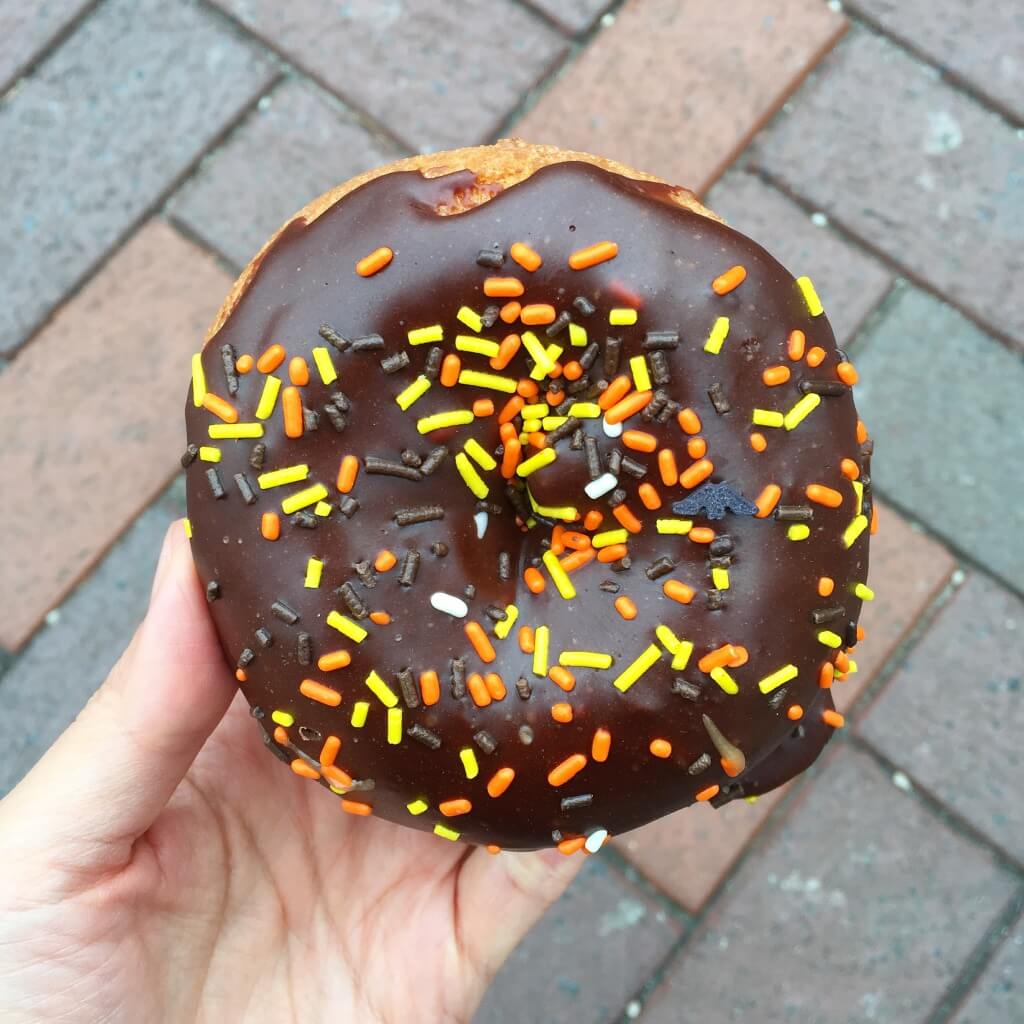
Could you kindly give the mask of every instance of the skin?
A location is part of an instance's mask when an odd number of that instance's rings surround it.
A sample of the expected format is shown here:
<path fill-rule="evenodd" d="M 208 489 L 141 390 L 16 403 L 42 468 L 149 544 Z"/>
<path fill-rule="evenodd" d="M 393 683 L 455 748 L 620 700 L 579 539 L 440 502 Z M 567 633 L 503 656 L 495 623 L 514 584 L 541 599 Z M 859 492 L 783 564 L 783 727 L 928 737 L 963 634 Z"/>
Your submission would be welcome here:
<path fill-rule="evenodd" d="M 330 1018 L 363 1022 L 452 1022 L 469 1020 L 497 968 L 526 931 L 569 882 L 583 859 L 550 852 L 496 855 L 377 820 L 347 815 L 324 789 L 293 775 L 264 749 L 217 642 L 180 522 L 166 537 L 147 615 L 122 658 L 78 718 L 0 807 L 0 1020 L 19 1021 L 306 1021 Z"/>

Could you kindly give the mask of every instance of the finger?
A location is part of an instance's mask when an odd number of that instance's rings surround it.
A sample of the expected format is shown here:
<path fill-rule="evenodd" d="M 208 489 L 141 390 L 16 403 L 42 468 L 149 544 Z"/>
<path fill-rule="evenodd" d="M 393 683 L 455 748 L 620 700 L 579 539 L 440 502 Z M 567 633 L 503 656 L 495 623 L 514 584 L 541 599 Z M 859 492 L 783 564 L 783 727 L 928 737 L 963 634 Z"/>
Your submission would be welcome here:
<path fill-rule="evenodd" d="M 3 804 L 4 815 L 14 814 L 19 823 L 34 822 L 36 827 L 27 831 L 46 845 L 68 843 L 80 858 L 110 861 L 130 855 L 131 843 L 149 827 L 182 779 L 203 744 L 224 713 L 237 689 L 221 652 L 180 521 L 169 530 L 148 613 L 123 656 L 84 710 Z"/>

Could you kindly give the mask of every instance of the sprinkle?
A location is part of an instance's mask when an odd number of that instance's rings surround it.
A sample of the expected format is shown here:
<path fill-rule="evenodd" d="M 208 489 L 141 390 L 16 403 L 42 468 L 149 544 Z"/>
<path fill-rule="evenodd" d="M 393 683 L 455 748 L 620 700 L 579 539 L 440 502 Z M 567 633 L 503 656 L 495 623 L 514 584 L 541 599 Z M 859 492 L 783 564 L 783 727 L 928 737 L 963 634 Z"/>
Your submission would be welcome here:
<path fill-rule="evenodd" d="M 819 297 L 810 278 L 806 276 L 802 276 L 796 279 L 796 283 L 806 303 L 809 314 L 813 317 L 819 316 L 823 311 L 823 307 Z"/>
<path fill-rule="evenodd" d="M 424 375 L 420 375 L 394 398 L 401 410 L 405 411 L 429 390 L 431 383 L 429 379 Z"/>
<path fill-rule="evenodd" d="M 576 590 L 568 575 L 559 562 L 557 555 L 553 551 L 549 550 L 544 552 L 542 560 L 550 575 L 561 597 L 566 600 L 572 600 L 576 595 Z"/>
<path fill-rule="evenodd" d="M 831 508 L 838 508 L 842 504 L 843 498 L 841 493 L 836 490 L 820 484 L 811 484 L 806 487 L 805 492 L 809 500 L 818 504 Z"/>
<path fill-rule="evenodd" d="M 263 538 L 269 541 L 276 541 L 280 535 L 280 520 L 277 514 L 273 512 L 264 512 L 261 518 L 261 534 Z"/>
<path fill-rule="evenodd" d="M 272 721 L 276 724 L 289 729 L 294 723 L 294 716 L 288 712 L 280 710 L 276 710 L 271 715 Z"/>
<path fill-rule="evenodd" d="M 807 539 L 810 535 L 810 528 L 804 523 L 794 523 L 787 528 L 787 538 L 791 541 L 802 541 Z"/>
<path fill-rule="evenodd" d="M 588 339 L 586 329 L 580 325 L 571 322 L 568 326 L 570 344 L 575 347 L 583 347 L 587 345 Z"/>
<path fill-rule="evenodd" d="M 873 590 L 864 583 L 858 582 L 853 585 L 852 590 L 854 595 L 863 601 L 870 601 L 874 600 L 875 594 Z"/>
<path fill-rule="evenodd" d="M 475 621 L 470 621 L 464 626 L 465 633 L 478 657 L 487 664 L 496 660 L 496 654 L 490 640 L 479 623 Z"/>
<path fill-rule="evenodd" d="M 718 295 L 725 295 L 732 291 L 740 285 L 746 279 L 747 273 L 746 269 L 741 265 L 737 265 L 732 267 L 714 279 L 712 283 L 712 290 Z"/>
<path fill-rule="evenodd" d="M 610 668 L 613 663 L 612 655 L 600 652 L 582 651 L 562 651 L 559 656 L 559 664 L 566 667 L 578 667 L 602 670 Z"/>
<path fill-rule="evenodd" d="M 685 488 L 692 489 L 712 475 L 715 466 L 709 459 L 701 459 L 687 467 L 680 475 L 679 484 Z M 676 511 L 683 511 L 683 509 L 672 509 Z"/>
<path fill-rule="evenodd" d="M 686 519 L 679 519 L 665 518 L 656 520 L 656 529 L 659 534 L 668 535 L 684 535 L 689 533 L 693 526 L 692 520 Z"/>
<path fill-rule="evenodd" d="M 192 383 L 193 403 L 195 407 L 199 408 L 203 407 L 204 402 L 207 392 L 205 373 L 202 363 L 202 353 L 194 353 L 191 360 Z"/>
<path fill-rule="evenodd" d="M 198 456 L 201 461 L 216 463 L 221 462 L 221 453 L 220 449 L 212 446 L 200 446 L 197 450 Z"/>
<path fill-rule="evenodd" d="M 500 639 L 505 639 L 508 635 L 518 618 L 519 612 L 517 607 L 512 604 L 508 604 L 505 610 L 505 618 L 494 626 L 494 633 Z"/>
<path fill-rule="evenodd" d="M 611 309 L 609 315 L 609 324 L 616 326 L 628 326 L 636 324 L 639 315 L 635 309 L 625 308 L 620 307 Z"/>
<path fill-rule="evenodd" d="M 510 249 L 510 255 L 513 260 L 529 272 L 535 272 L 542 264 L 542 259 L 540 255 L 529 246 L 521 242 L 515 242 Z"/>
<path fill-rule="evenodd" d="M 491 276 L 486 278 L 483 283 L 484 294 L 489 297 L 514 298 L 522 295 L 525 289 L 523 284 L 519 279 L 512 277 Z"/>
<path fill-rule="evenodd" d="M 766 695 L 772 692 L 798 676 L 798 668 L 792 664 L 788 664 L 759 680 L 758 685 L 761 692 Z"/>
<path fill-rule="evenodd" d="M 445 801 L 439 802 L 438 809 L 444 816 L 449 817 L 462 815 L 468 813 L 472 810 L 472 804 L 468 799 L 462 798 L 456 798 Z"/>
<path fill-rule="evenodd" d="M 362 728 L 366 723 L 370 706 L 368 702 L 364 701 L 356 701 L 354 704 L 351 719 L 351 725 L 355 728 Z"/>
<path fill-rule="evenodd" d="M 592 499 L 596 499 L 610 492 L 617 486 L 618 482 L 617 478 L 610 473 L 605 473 L 596 479 L 585 485 L 584 491 L 587 496 Z"/>
<path fill-rule="evenodd" d="M 568 259 L 569 266 L 574 270 L 582 270 L 613 259 L 618 253 L 618 245 L 611 241 L 603 241 L 573 252 Z"/>
<path fill-rule="evenodd" d="M 720 787 L 716 784 L 712 784 L 712 785 L 698 792 L 694 798 L 699 802 L 705 802 L 714 798 L 720 792 Z"/>
<path fill-rule="evenodd" d="M 424 417 L 417 421 L 417 429 L 420 434 L 427 434 L 435 430 L 470 424 L 475 419 L 471 410 L 453 410 Z"/>
<path fill-rule="evenodd" d="M 339 692 L 312 679 L 305 679 L 300 683 L 299 690 L 302 695 L 321 704 L 332 707 L 336 707 L 340 705 L 342 698 Z"/>
<path fill-rule="evenodd" d="M 244 423 L 228 424 L 220 423 L 208 425 L 208 435 L 213 440 L 229 439 L 261 438 L 264 433 L 263 423 Z"/>
<path fill-rule="evenodd" d="M 260 474 L 257 479 L 258 486 L 264 490 L 279 486 L 300 482 L 307 479 L 309 471 L 308 464 L 300 464 Z"/>
<path fill-rule="evenodd" d="M 632 599 L 625 595 L 621 595 L 614 601 L 614 606 L 619 615 L 626 621 L 630 621 L 636 618 L 638 613 L 635 603 Z"/>
<path fill-rule="evenodd" d="M 767 518 L 775 508 L 781 496 L 781 488 L 776 484 L 767 484 L 754 501 L 758 510 L 756 514 L 756 518 Z"/>
<path fill-rule="evenodd" d="M 818 632 L 817 637 L 820 643 L 833 649 L 839 649 L 842 645 L 842 638 L 836 633 L 830 630 L 822 630 Z"/>
<path fill-rule="evenodd" d="M 784 426 L 785 418 L 783 413 L 777 411 L 758 408 L 754 408 L 752 412 L 752 420 L 753 424 L 758 426 L 775 428 Z"/>
<path fill-rule="evenodd" d="M 304 585 L 306 589 L 314 589 L 319 588 L 324 564 L 321 560 L 311 557 L 308 561 L 306 571 Z"/>
<path fill-rule="evenodd" d="M 562 724 L 569 724 L 573 719 L 573 710 L 571 704 L 560 702 L 552 705 L 550 711 L 552 719 Z"/>
<path fill-rule="evenodd" d="M 327 488 L 322 484 L 317 483 L 296 493 L 282 500 L 282 509 L 285 514 L 289 515 L 327 498 L 328 494 Z"/>
<path fill-rule="evenodd" d="M 669 741 L 662 739 L 655 739 L 650 742 L 649 749 L 651 754 L 656 757 L 663 759 L 670 757 L 672 753 L 672 746 Z"/>
<path fill-rule="evenodd" d="M 843 533 L 842 542 L 845 548 L 850 548 L 853 544 L 869 525 L 869 521 L 865 515 L 859 514 L 853 520 Z"/>
<path fill-rule="evenodd" d="M 467 487 L 475 497 L 482 500 L 489 494 L 489 487 L 481 477 L 464 452 L 458 452 L 455 457 L 455 464 L 460 476 Z"/>
<path fill-rule="evenodd" d="M 259 357 L 256 362 L 256 367 L 259 372 L 266 374 L 271 373 L 281 365 L 286 357 L 286 350 L 279 344 L 271 344 Z"/>
<path fill-rule="evenodd" d="M 337 630 L 354 642 L 361 643 L 368 635 L 366 630 L 350 619 L 333 609 L 328 615 L 326 621 L 328 625 Z"/>
<path fill-rule="evenodd" d="M 661 657 L 661 649 L 655 644 L 651 644 L 613 681 L 613 685 L 621 692 L 625 692 L 641 678 Z"/>
<path fill-rule="evenodd" d="M 729 332 L 730 326 L 730 322 L 728 317 L 720 316 L 716 320 L 704 345 L 704 351 L 716 355 L 720 353 L 724 342 Z"/>
<path fill-rule="evenodd" d="M 712 404 L 715 410 L 718 414 L 723 415 L 731 410 L 731 405 L 726 398 L 721 383 L 716 381 L 707 389 L 707 393 Z"/>
<path fill-rule="evenodd" d="M 629 359 L 630 370 L 633 378 L 634 386 L 637 391 L 648 391 L 651 387 L 651 382 L 646 359 L 642 354 Z"/>
<path fill-rule="evenodd" d="M 464 770 L 465 775 L 467 779 L 471 780 L 477 777 L 479 770 L 477 759 L 474 750 L 469 747 L 465 747 L 460 750 L 459 754 Z"/>
<path fill-rule="evenodd" d="M 525 478 L 540 469 L 554 462 L 557 457 L 557 453 L 554 448 L 547 447 L 540 450 L 537 454 L 522 462 L 517 467 L 516 472 L 519 477 Z"/>
<path fill-rule="evenodd" d="M 505 257 L 502 251 L 495 249 L 483 249 L 478 252 L 476 259 L 477 264 L 484 267 L 495 269 L 499 268 L 503 265 Z"/>
<path fill-rule="evenodd" d="M 777 365 L 765 369 L 762 374 L 762 380 L 765 385 L 769 387 L 774 387 L 785 383 L 790 379 L 791 373 L 788 367 L 784 365 Z"/>
<path fill-rule="evenodd" d="M 220 476 L 216 468 L 211 467 L 206 470 L 206 476 L 214 499 L 222 499 L 226 497 L 226 493 L 223 487 Z"/>
<path fill-rule="evenodd" d="M 763 434 L 759 432 L 752 432 L 749 438 L 749 442 L 752 449 L 757 452 L 763 452 L 767 447 L 767 441 Z"/>
<path fill-rule="evenodd" d="M 409 330 L 407 334 L 407 338 L 410 345 L 415 346 L 443 341 L 444 336 L 443 327 L 439 324 Z"/>
<path fill-rule="evenodd" d="M 534 631 L 533 642 L 534 640 L 532 670 L 537 677 L 546 677 L 549 669 L 549 658 L 550 630 L 548 626 L 544 625 L 539 627 Z"/>
<path fill-rule="evenodd" d="M 365 681 L 366 685 L 377 698 L 388 708 L 394 708 L 398 702 L 398 698 L 388 685 L 375 670 L 371 670 Z"/>
<path fill-rule="evenodd" d="M 687 604 L 691 603 L 696 593 L 695 589 L 677 580 L 667 580 L 663 585 L 663 591 L 670 599 L 682 604 Z"/>
<path fill-rule="evenodd" d="M 555 322 L 556 314 L 554 307 L 549 304 L 541 303 L 524 305 L 520 312 L 520 318 L 523 324 L 532 326 L 549 324 Z"/>
<path fill-rule="evenodd" d="M 430 603 L 435 609 L 456 618 L 464 618 L 468 613 L 469 608 L 466 602 L 456 596 L 443 592 L 434 592 L 430 598 Z"/>
<path fill-rule="evenodd" d="M 423 798 L 418 798 L 406 804 L 408 812 L 415 816 L 420 815 L 429 809 L 429 805 Z"/>
<path fill-rule="evenodd" d="M 401 743 L 403 732 L 403 711 L 401 707 L 389 707 L 387 713 L 386 737 L 388 745 L 397 745 Z"/>
<path fill-rule="evenodd" d="M 783 424 L 786 430 L 792 430 L 810 414 L 821 402 L 820 395 L 810 393 L 803 396 L 785 415 Z"/>
<path fill-rule="evenodd" d="M 806 353 L 806 361 L 809 367 L 815 368 L 823 362 L 826 356 L 825 350 L 819 346 L 814 346 Z"/>
<path fill-rule="evenodd" d="M 653 396 L 651 390 L 635 391 L 605 410 L 605 424 L 610 427 L 619 424 L 639 412 L 650 403 Z"/>
<path fill-rule="evenodd" d="M 721 567 L 714 567 L 712 570 L 712 583 L 715 588 L 721 590 L 728 590 L 730 585 L 728 570 Z"/>
<path fill-rule="evenodd" d="M 327 672 L 346 667 L 351 663 L 351 655 L 344 649 L 324 654 L 318 659 L 317 666 L 320 671 Z"/>
<path fill-rule="evenodd" d="M 419 551 L 412 549 L 406 552 L 399 575 L 399 584 L 403 587 L 410 587 L 414 584 L 419 568 L 421 557 Z"/>
<path fill-rule="evenodd" d="M 822 721 L 829 726 L 835 729 L 842 728 L 845 724 L 845 719 L 843 715 L 833 710 L 829 709 L 822 713 Z"/>
<path fill-rule="evenodd" d="M 575 687 L 576 682 L 575 676 L 564 667 L 556 665 L 550 668 L 548 675 L 553 682 L 566 692 L 571 692 Z"/>

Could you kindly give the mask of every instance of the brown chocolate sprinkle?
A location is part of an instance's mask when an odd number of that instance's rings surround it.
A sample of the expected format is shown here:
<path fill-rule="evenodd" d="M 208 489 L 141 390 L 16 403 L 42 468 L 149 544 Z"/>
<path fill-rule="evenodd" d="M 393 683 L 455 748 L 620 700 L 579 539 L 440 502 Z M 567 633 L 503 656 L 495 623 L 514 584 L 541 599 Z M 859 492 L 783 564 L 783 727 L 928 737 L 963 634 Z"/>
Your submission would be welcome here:
<path fill-rule="evenodd" d="M 723 591 L 716 589 L 711 589 L 706 592 L 706 606 L 709 611 L 713 611 L 722 610 L 726 605 L 726 599 Z"/>
<path fill-rule="evenodd" d="M 570 441 L 570 449 L 576 451 L 582 450 L 584 446 L 584 438 L 585 436 L 583 428 L 578 428 L 574 432 Z"/>
<path fill-rule="evenodd" d="M 328 404 L 324 406 L 324 411 L 337 433 L 344 432 L 348 424 L 347 418 L 334 404 Z"/>
<path fill-rule="evenodd" d="M 475 598 L 476 594 L 476 588 L 474 584 L 467 584 L 464 588 L 463 593 L 467 600 L 471 600 Z"/>
<path fill-rule="evenodd" d="M 360 506 L 358 500 L 350 496 L 346 496 L 340 504 L 339 511 L 347 518 L 351 518 L 358 510 Z"/>
<path fill-rule="evenodd" d="M 350 342 L 342 336 L 332 327 L 325 323 L 320 326 L 319 331 L 320 336 L 340 352 L 344 352 L 349 347 Z"/>
<path fill-rule="evenodd" d="M 531 518 L 531 511 L 523 497 L 522 492 L 516 487 L 510 484 L 505 489 L 505 494 L 516 513 L 524 523 Z"/>
<path fill-rule="evenodd" d="M 727 569 L 732 565 L 732 557 L 728 555 L 716 556 L 709 557 L 707 561 L 708 569 L 722 568 Z"/>
<path fill-rule="evenodd" d="M 473 735 L 473 738 L 478 747 L 486 754 L 492 754 L 496 751 L 498 744 L 496 740 L 490 733 L 485 730 L 480 730 Z"/>
<path fill-rule="evenodd" d="M 250 505 L 255 504 L 257 500 L 257 496 L 244 473 L 235 473 L 234 480 L 245 504 Z"/>
<path fill-rule="evenodd" d="M 519 697 L 523 700 L 529 700 L 532 695 L 532 687 L 530 681 L 521 675 L 516 681 L 515 688 Z"/>
<path fill-rule="evenodd" d="M 234 348 L 230 343 L 224 343 L 220 349 L 221 359 L 226 381 L 227 390 L 230 396 L 238 395 L 239 383 L 237 372 L 235 367 L 236 355 Z"/>
<path fill-rule="evenodd" d="M 590 806 L 593 801 L 593 794 L 590 793 L 586 794 L 581 794 L 562 798 L 560 802 L 560 808 L 562 812 L 568 812 Z"/>
<path fill-rule="evenodd" d="M 496 623 L 504 621 L 506 617 L 506 611 L 500 606 L 492 604 L 485 608 L 484 613 L 490 620 Z"/>
<path fill-rule="evenodd" d="M 573 306 L 582 316 L 587 317 L 591 316 L 596 311 L 596 307 L 589 299 L 584 296 L 577 296 L 573 301 Z"/>
<path fill-rule="evenodd" d="M 769 705 L 773 710 L 777 710 L 786 700 L 788 692 L 786 687 L 782 687 L 771 694 L 768 701 Z"/>
<path fill-rule="evenodd" d="M 425 363 L 423 373 L 427 378 L 432 380 L 438 377 L 444 354 L 442 348 L 438 346 L 434 346 L 429 349 Z"/>
<path fill-rule="evenodd" d="M 261 627 L 256 629 L 254 634 L 258 643 L 265 649 L 271 647 L 273 644 L 273 635 L 265 627 Z"/>
<path fill-rule="evenodd" d="M 712 404 L 716 412 L 720 414 L 727 414 L 731 409 L 731 405 L 726 398 L 721 383 L 716 381 L 708 388 L 707 393 Z"/>
<path fill-rule="evenodd" d="M 363 460 L 366 473 L 372 475 L 381 475 L 402 478 L 412 481 L 418 481 L 422 479 L 423 475 L 420 469 L 408 466 L 402 463 L 372 455 L 366 455 Z"/>
<path fill-rule="evenodd" d="M 311 634 L 304 632 L 300 632 L 297 637 L 296 649 L 297 655 L 297 660 L 300 665 L 307 666 L 312 663 L 312 639 Z"/>
<path fill-rule="evenodd" d="M 581 426 L 580 422 L 577 418 L 570 416 L 561 424 L 546 435 L 546 444 L 553 446 L 573 433 Z"/>
<path fill-rule="evenodd" d="M 649 351 L 674 350 L 678 347 L 680 339 L 678 330 L 662 330 L 660 331 L 648 331 L 642 344 L 643 349 Z"/>
<path fill-rule="evenodd" d="M 300 528 L 313 530 L 317 528 L 319 524 L 317 517 L 311 512 L 304 510 L 300 510 L 292 515 L 289 521 L 292 525 Z"/>
<path fill-rule="evenodd" d="M 698 701 L 702 695 L 702 691 L 699 685 L 680 677 L 676 677 L 671 686 L 671 692 L 687 700 L 694 702 Z"/>
<path fill-rule="evenodd" d="M 841 606 L 832 606 L 816 608 L 811 611 L 810 616 L 812 623 L 816 625 L 822 625 L 835 619 L 841 617 L 845 614 L 845 609 Z"/>
<path fill-rule="evenodd" d="M 455 699 L 460 699 L 466 695 L 466 659 L 464 655 L 462 657 L 450 659 L 450 673 L 451 679 L 450 688 L 451 696 Z"/>
<path fill-rule="evenodd" d="M 223 499 L 226 495 L 218 472 L 215 467 L 209 467 L 206 471 L 206 475 L 214 499 Z"/>
<path fill-rule="evenodd" d="M 279 619 L 289 625 L 293 625 L 299 621 L 300 615 L 285 602 L 281 600 L 275 600 L 272 604 L 270 609 L 272 614 Z"/>
<path fill-rule="evenodd" d="M 482 249 L 477 253 L 476 262 L 478 265 L 492 269 L 498 269 L 502 267 L 505 261 L 505 255 L 501 250 L 495 249 Z"/>
<path fill-rule="evenodd" d="M 664 408 L 656 415 L 656 421 L 660 424 L 664 424 L 675 418 L 682 407 L 681 403 L 670 399 L 666 403 Z"/>
<path fill-rule="evenodd" d="M 602 592 L 616 594 L 621 591 L 621 585 L 615 581 L 610 579 L 605 579 L 599 584 L 599 588 Z"/>
<path fill-rule="evenodd" d="M 613 377 L 618 371 L 623 343 L 622 338 L 608 337 L 606 343 L 604 351 L 603 368 L 604 372 L 607 377 Z"/>
<path fill-rule="evenodd" d="M 663 556 L 657 559 L 645 568 L 645 574 L 649 580 L 654 581 L 664 576 L 673 571 L 675 564 L 671 558 Z"/>
<path fill-rule="evenodd" d="M 652 399 L 641 412 L 641 418 L 647 422 L 651 422 L 665 407 L 668 401 L 668 395 L 662 390 L 658 390 L 653 393 Z"/>
<path fill-rule="evenodd" d="M 496 305 L 491 305 L 486 307 L 480 315 L 482 327 L 485 329 L 489 329 L 494 326 L 498 319 L 500 314 L 500 308 Z"/>
<path fill-rule="evenodd" d="M 206 598 L 209 603 L 214 602 L 222 596 L 221 587 L 218 581 L 214 580 L 210 580 L 206 586 Z"/>
<path fill-rule="evenodd" d="M 773 516 L 776 520 L 781 521 L 805 522 L 812 520 L 814 515 L 813 508 L 808 505 L 777 505 L 773 512 Z"/>
<path fill-rule="evenodd" d="M 850 648 L 855 647 L 858 641 L 857 628 L 857 623 L 853 620 L 848 620 L 845 630 L 843 642 L 845 647 Z"/>
<path fill-rule="evenodd" d="M 727 535 L 716 536 L 709 546 L 709 550 L 711 555 L 716 557 L 730 554 L 734 549 L 734 542 L 732 538 Z"/>
<path fill-rule="evenodd" d="M 657 350 L 650 353 L 648 357 L 651 373 L 651 378 L 654 384 L 659 385 L 665 385 L 671 382 L 671 374 L 667 358 L 663 351 Z"/>
<path fill-rule="evenodd" d="M 353 617 L 360 620 L 368 617 L 370 611 L 358 595 L 350 582 L 346 581 L 341 584 L 335 591 L 342 599 Z"/>
<path fill-rule="evenodd" d="M 186 468 L 194 462 L 198 455 L 198 446 L 195 444 L 189 444 L 180 459 L 181 468 Z"/>
<path fill-rule="evenodd" d="M 411 361 L 407 351 L 401 351 L 390 355 L 380 360 L 380 364 L 382 371 L 386 374 L 392 374 L 401 370 L 408 366 Z"/>
<path fill-rule="evenodd" d="M 687 771 L 691 776 L 695 776 L 701 774 L 711 766 L 712 760 L 711 756 L 705 752 L 688 766 Z"/>
<path fill-rule="evenodd" d="M 302 408 L 304 431 L 309 432 L 318 430 L 320 422 L 320 414 L 314 410 L 304 407 Z"/>
<path fill-rule="evenodd" d="M 357 352 L 378 351 L 385 348 L 384 340 L 381 335 L 374 333 L 353 340 L 350 347 L 350 352 Z"/>
<path fill-rule="evenodd" d="M 431 475 L 443 462 L 450 452 L 446 446 L 441 445 L 432 449 L 423 461 L 419 471 L 425 476 Z"/>
<path fill-rule="evenodd" d="M 519 738 L 521 743 L 528 746 L 532 744 L 534 737 L 533 729 L 529 725 L 525 724 L 520 726 L 518 733 Z"/>
<path fill-rule="evenodd" d="M 414 724 L 407 729 L 406 734 L 412 739 L 418 742 L 432 750 L 436 750 L 440 748 L 442 744 L 441 738 L 435 733 L 420 724 Z"/>
<path fill-rule="evenodd" d="M 374 589 L 377 582 L 376 577 L 371 567 L 371 563 L 367 560 L 363 560 L 352 564 L 351 567 L 356 574 L 363 586 L 368 589 Z"/>
<path fill-rule="evenodd" d="M 298 729 L 299 735 L 302 740 L 306 742 L 317 742 L 321 741 L 323 737 L 321 731 L 301 724 Z"/>
<path fill-rule="evenodd" d="M 629 456 L 623 455 L 616 453 L 621 455 L 621 467 L 622 471 L 637 479 L 642 479 L 648 474 L 648 467 Z"/>
<path fill-rule="evenodd" d="M 347 395 L 339 390 L 332 393 L 330 400 L 330 404 L 334 405 L 341 413 L 348 413 L 351 409 L 351 402 Z"/>
<path fill-rule="evenodd" d="M 500 551 L 498 557 L 498 576 L 501 581 L 506 582 L 512 579 L 512 561 L 509 552 L 505 551 Z"/>
<path fill-rule="evenodd" d="M 423 460 L 417 453 L 409 449 L 404 449 L 400 456 L 401 460 L 405 465 L 418 468 L 422 465 Z"/>
<path fill-rule="evenodd" d="M 566 390 L 568 394 L 579 400 L 583 394 L 589 390 L 591 386 L 589 376 L 585 375 L 567 385 Z"/>
<path fill-rule="evenodd" d="M 255 657 L 255 652 L 249 648 L 244 648 L 240 655 L 237 662 L 237 667 L 244 669 L 254 661 Z"/>
<path fill-rule="evenodd" d="M 549 337 L 555 337 L 563 332 L 571 321 L 571 315 L 565 310 L 561 311 L 553 322 L 545 328 L 545 334 Z"/>
<path fill-rule="evenodd" d="M 617 561 L 610 564 L 610 568 L 612 572 L 619 573 L 625 572 L 630 570 L 632 566 L 632 560 L 629 556 L 625 556 Z"/>
<path fill-rule="evenodd" d="M 608 507 L 615 508 L 625 502 L 627 495 L 625 490 L 621 488 L 616 488 L 610 495 L 607 500 Z M 621 453 L 613 452 L 609 454 L 609 465 L 612 465 L 612 456 Z"/>
<path fill-rule="evenodd" d="M 258 472 L 263 470 L 267 451 L 266 443 L 259 442 L 253 445 L 248 461 L 251 468 Z"/>
<path fill-rule="evenodd" d="M 397 672 L 396 676 L 403 699 L 407 708 L 412 709 L 418 708 L 421 702 L 419 690 L 412 669 L 404 667 Z"/>
<path fill-rule="evenodd" d="M 840 381 L 826 380 L 812 380 L 804 379 L 799 382 L 798 388 L 802 394 L 817 394 L 823 397 L 840 397 L 850 390 L 850 386 Z"/>
<path fill-rule="evenodd" d="M 432 543 L 430 550 L 436 557 L 441 558 L 446 557 L 449 551 L 449 546 L 445 543 L 440 541 Z"/>
<path fill-rule="evenodd" d="M 427 505 L 398 509 L 392 517 L 399 527 L 403 527 L 431 521 L 436 521 L 444 518 L 444 508 L 439 505 Z"/>

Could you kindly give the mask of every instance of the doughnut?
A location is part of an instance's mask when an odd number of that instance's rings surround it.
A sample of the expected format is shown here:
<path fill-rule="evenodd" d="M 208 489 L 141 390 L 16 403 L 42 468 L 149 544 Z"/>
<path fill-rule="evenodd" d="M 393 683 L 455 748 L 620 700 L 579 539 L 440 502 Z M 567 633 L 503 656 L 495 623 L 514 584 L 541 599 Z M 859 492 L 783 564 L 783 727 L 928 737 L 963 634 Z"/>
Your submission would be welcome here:
<path fill-rule="evenodd" d="M 792 275 L 761 247 L 725 224 L 686 190 L 599 157 L 510 140 L 498 144 L 406 159 L 355 178 L 315 200 L 277 231 L 240 276 L 194 357 L 186 408 L 187 533 L 218 636 L 265 743 L 296 774 L 324 788 L 341 809 L 492 849 L 596 852 L 606 840 L 688 805 L 755 798 L 807 768 L 842 723 L 830 687 L 854 671 L 875 513 L 870 480 L 871 441 L 853 406 L 857 371 L 837 345 L 811 278 Z"/>

